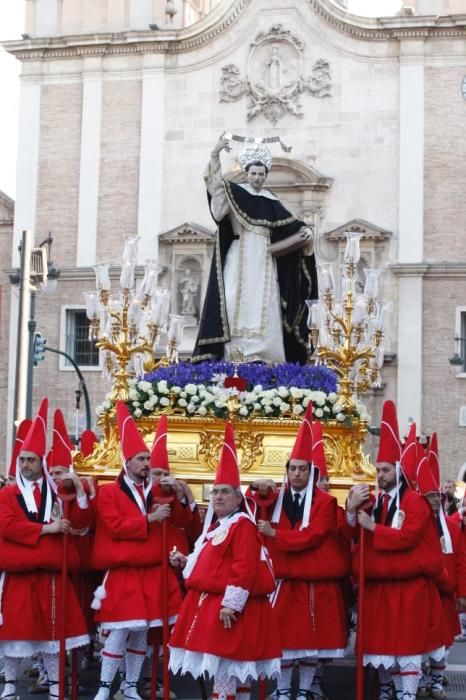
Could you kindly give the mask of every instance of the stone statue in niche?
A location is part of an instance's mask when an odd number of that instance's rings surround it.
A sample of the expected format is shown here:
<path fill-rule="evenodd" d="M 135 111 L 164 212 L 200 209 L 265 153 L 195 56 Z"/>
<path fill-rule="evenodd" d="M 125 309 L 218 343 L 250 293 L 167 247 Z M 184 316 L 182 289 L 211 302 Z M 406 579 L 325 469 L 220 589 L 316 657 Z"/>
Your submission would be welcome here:
<path fill-rule="evenodd" d="M 177 286 L 180 294 L 180 312 L 182 315 L 197 316 L 198 311 L 197 306 L 197 302 L 199 287 L 200 287 L 199 282 L 195 277 L 193 277 L 190 269 L 184 269 L 184 275 Z"/>

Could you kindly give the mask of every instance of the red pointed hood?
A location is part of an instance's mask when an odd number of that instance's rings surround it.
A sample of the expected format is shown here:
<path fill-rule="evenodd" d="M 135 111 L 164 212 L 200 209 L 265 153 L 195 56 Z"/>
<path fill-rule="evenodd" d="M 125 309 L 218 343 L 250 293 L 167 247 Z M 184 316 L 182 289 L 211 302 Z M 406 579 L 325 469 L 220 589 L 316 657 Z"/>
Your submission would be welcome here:
<path fill-rule="evenodd" d="M 224 440 L 216 473 L 214 484 L 228 484 L 240 488 L 240 481 L 239 468 L 236 449 L 234 430 L 232 425 L 229 421 L 225 427 Z"/>
<path fill-rule="evenodd" d="M 303 460 L 312 463 L 312 452 L 313 438 L 311 426 L 312 424 L 312 403 L 309 402 L 302 422 L 291 453 L 289 459 L 294 459 Z"/>
<path fill-rule="evenodd" d="M 127 408 L 126 404 L 122 401 L 118 401 L 116 408 L 118 428 L 119 432 L 121 448 L 124 460 L 127 461 L 139 453 L 144 452 L 149 452 L 148 448 L 139 432 L 135 423 Z"/>
<path fill-rule="evenodd" d="M 62 466 L 63 467 L 72 467 L 73 461 L 72 452 L 74 446 L 70 439 L 64 417 L 61 410 L 57 409 L 54 414 L 53 437 L 50 461 L 47 461 L 48 467 Z"/>
<path fill-rule="evenodd" d="M 428 458 L 431 470 L 438 487 L 438 490 L 440 490 L 440 469 L 438 453 L 438 445 L 437 434 L 438 433 L 434 432 L 431 438 L 428 453 Z"/>
<path fill-rule="evenodd" d="M 419 463 L 418 457 L 419 453 L 417 445 L 416 434 L 416 424 L 412 423 L 405 443 L 403 447 L 401 458 L 401 465 L 406 478 L 410 487 L 414 489 L 416 488 L 418 461 Z"/>
<path fill-rule="evenodd" d="M 400 460 L 401 456 L 401 443 L 399 435 L 398 423 L 395 404 L 391 401 L 385 401 L 383 405 L 380 432 L 380 438 L 377 462 L 386 462 L 394 464 Z"/>
<path fill-rule="evenodd" d="M 30 451 L 42 458 L 44 458 L 46 454 L 47 423 L 48 399 L 44 398 L 24 440 L 21 451 Z"/>
<path fill-rule="evenodd" d="M 87 457 L 93 453 L 95 445 L 98 441 L 95 433 L 91 430 L 84 430 L 81 436 L 80 445 L 80 450 L 84 457 Z"/>
<path fill-rule="evenodd" d="M 312 461 L 315 468 L 319 469 L 320 477 L 323 478 L 328 478 L 328 474 L 327 465 L 324 448 L 324 443 L 322 425 L 319 421 L 312 424 L 312 436 L 313 440 L 312 453 Z"/>
<path fill-rule="evenodd" d="M 17 429 L 16 436 L 10 463 L 8 474 L 11 477 L 15 477 L 16 473 L 16 467 L 17 461 L 19 454 L 23 448 L 24 440 L 32 424 L 32 419 L 24 419 L 20 424 Z"/>
<path fill-rule="evenodd" d="M 151 468 L 156 469 L 156 468 L 165 470 L 170 472 L 167 445 L 167 417 L 163 414 L 159 420 L 150 457 L 150 462 Z"/>
<path fill-rule="evenodd" d="M 420 493 L 424 495 L 430 492 L 439 492 L 439 485 L 433 472 L 429 456 L 422 459 L 419 465 L 417 475 L 417 480 Z"/>

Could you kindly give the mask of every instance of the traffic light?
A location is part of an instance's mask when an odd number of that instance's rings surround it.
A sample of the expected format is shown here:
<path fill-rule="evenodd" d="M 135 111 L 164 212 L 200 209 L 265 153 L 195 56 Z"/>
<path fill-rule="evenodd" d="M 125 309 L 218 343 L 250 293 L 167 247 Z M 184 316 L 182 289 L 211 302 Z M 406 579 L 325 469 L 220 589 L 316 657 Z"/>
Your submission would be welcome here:
<path fill-rule="evenodd" d="M 34 337 L 33 358 L 33 364 L 36 368 L 40 361 L 44 360 L 45 346 L 47 341 L 40 332 L 36 332 Z"/>

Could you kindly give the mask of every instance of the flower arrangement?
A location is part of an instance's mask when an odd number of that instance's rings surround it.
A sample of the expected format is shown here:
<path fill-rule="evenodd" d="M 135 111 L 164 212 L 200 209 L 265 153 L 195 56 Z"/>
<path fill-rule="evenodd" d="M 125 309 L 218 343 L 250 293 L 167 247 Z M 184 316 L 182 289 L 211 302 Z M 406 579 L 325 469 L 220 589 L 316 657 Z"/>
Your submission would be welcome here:
<path fill-rule="evenodd" d="M 134 417 L 138 418 L 171 409 L 174 413 L 196 416 L 213 416 L 225 419 L 228 415 L 227 403 L 235 394 L 238 401 L 237 415 L 242 418 L 257 417 L 299 417 L 312 400 L 314 417 L 319 420 L 334 420 L 341 422 L 352 418 L 343 411 L 337 397 L 337 381 L 335 373 L 323 365 L 311 366 L 288 363 L 269 365 L 262 363 L 244 363 L 237 367 L 237 374 L 246 380 L 247 386 L 245 391 L 224 387 L 225 378 L 234 374 L 235 366 L 231 363 L 220 361 L 210 361 L 196 364 L 183 362 L 159 369 L 139 379 L 131 380 L 128 407 Z M 357 401 L 355 416 L 366 420 L 367 416 L 363 404 Z M 105 400 L 96 410 L 99 415 L 112 408 L 108 395 Z"/>

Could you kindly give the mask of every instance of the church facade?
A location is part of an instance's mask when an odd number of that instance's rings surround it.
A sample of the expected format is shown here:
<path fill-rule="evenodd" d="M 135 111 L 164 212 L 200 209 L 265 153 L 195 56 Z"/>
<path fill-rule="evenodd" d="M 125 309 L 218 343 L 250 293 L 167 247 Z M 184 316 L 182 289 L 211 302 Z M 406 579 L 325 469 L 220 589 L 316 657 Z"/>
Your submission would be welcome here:
<path fill-rule="evenodd" d="M 82 345 L 84 292 L 94 286 L 93 264 L 106 261 L 118 265 L 125 235 L 140 235 L 139 262 L 156 258 L 164 265 L 160 283 L 171 288 L 173 309 L 189 316 L 183 350 L 188 354 L 194 342 L 215 232 L 206 201 L 202 174 L 212 147 L 222 132 L 254 136 L 279 136 L 293 151 L 273 150 L 274 163 L 267 183 L 315 229 L 317 262 L 341 261 L 345 230 L 361 230 L 363 267 L 383 267 L 382 296 L 393 304 L 382 387 L 366 398 L 375 422 L 384 398 L 396 399 L 403 433 L 413 418 L 425 435 L 438 429 L 443 469 L 454 477 L 466 458 L 466 379 L 465 346 L 466 326 L 466 238 L 465 223 L 466 15 L 442 14 L 439 0 L 437 15 L 404 10 L 398 17 L 375 19 L 355 17 L 333 0 L 242 0 L 153 2 L 149 0 L 28 0 L 25 35 L 5 47 L 22 62 L 19 152 L 12 266 L 17 265 L 17 245 L 22 229 L 33 229 L 37 243 L 52 235 L 54 264 L 61 269 L 56 293 L 37 297 L 37 324 L 50 346 L 78 353 L 94 407 L 106 391 L 98 354 L 87 353 Z M 75 375 L 65 361 L 49 354 L 33 376 L 35 401 L 45 393 L 65 409 L 73 426 Z M 14 289 L 10 295 L 9 397 L 13 397 L 16 305 Z M 237 147 L 223 158 L 223 170 L 238 179 Z M 454 376 L 448 359 L 456 352 L 462 362 Z M 12 422 L 12 399 L 6 417 Z"/>

